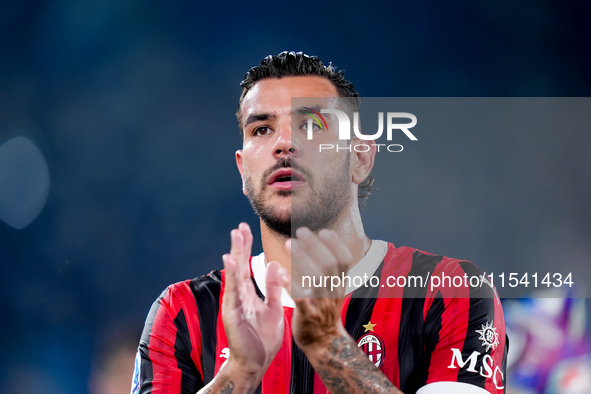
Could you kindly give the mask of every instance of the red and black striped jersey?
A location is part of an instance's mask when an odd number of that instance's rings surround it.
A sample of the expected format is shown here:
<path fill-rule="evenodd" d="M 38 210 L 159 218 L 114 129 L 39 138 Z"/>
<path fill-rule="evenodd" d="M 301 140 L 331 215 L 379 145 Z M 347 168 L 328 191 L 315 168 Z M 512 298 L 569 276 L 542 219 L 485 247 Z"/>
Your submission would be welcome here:
<path fill-rule="evenodd" d="M 379 286 L 360 286 L 346 297 L 342 311 L 342 320 L 345 328 L 374 364 L 398 387 L 406 393 L 504 393 L 506 357 L 508 345 L 500 300 L 479 269 L 472 263 L 430 254 L 406 247 L 397 248 L 382 241 L 373 241 L 370 251 L 351 272 L 365 266 L 379 279 Z M 131 393 L 195 393 L 212 379 L 230 354 L 222 322 L 221 306 L 224 293 L 224 270 L 169 286 L 154 303 L 147 318 L 138 351 Z M 292 300 L 284 293 L 284 311 L 285 329 L 283 345 L 268 369 L 257 391 L 264 394 L 297 393 L 328 393 L 303 353 L 294 343 L 291 332 Z M 264 257 L 260 255 L 251 259 L 253 281 L 259 297 L 264 298 Z M 480 286 L 433 285 L 432 277 L 480 277 Z M 429 281 L 427 286 L 396 286 L 391 278 L 421 279 Z"/>

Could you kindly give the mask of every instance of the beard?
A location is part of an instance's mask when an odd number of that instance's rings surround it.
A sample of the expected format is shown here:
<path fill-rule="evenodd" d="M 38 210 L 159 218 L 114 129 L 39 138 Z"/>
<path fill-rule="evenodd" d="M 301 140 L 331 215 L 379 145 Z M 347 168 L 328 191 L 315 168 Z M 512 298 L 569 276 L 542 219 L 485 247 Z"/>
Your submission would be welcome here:
<path fill-rule="evenodd" d="M 296 230 L 301 227 L 308 227 L 311 231 L 316 232 L 324 228 L 329 228 L 351 200 L 349 165 L 350 165 L 350 155 L 345 154 L 346 158 L 341 168 L 336 168 L 331 172 L 332 176 L 324 180 L 316 180 L 311 172 L 293 162 L 290 157 L 284 157 L 278 160 L 276 164 L 264 172 L 258 187 L 255 187 L 253 180 L 245 174 L 245 187 L 249 201 L 255 212 L 272 231 L 281 236 L 288 237 L 293 237 Z M 296 204 L 291 203 L 289 208 L 282 209 L 264 202 L 264 196 L 268 186 L 266 180 L 277 170 L 285 167 L 294 169 L 304 176 L 311 193 L 307 201 L 301 201 Z M 290 198 L 296 193 L 291 190 L 280 190 L 274 192 L 283 197 Z M 321 183 L 318 187 L 315 183 Z"/>

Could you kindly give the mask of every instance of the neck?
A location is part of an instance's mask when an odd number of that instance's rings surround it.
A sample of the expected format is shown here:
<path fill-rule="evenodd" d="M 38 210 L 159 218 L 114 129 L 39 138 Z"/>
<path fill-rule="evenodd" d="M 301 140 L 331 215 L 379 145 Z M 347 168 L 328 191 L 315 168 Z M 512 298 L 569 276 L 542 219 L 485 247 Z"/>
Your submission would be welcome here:
<path fill-rule="evenodd" d="M 291 268 L 291 258 L 290 253 L 286 252 L 285 243 L 288 239 L 288 237 L 279 234 L 273 231 L 261 220 L 260 224 L 261 228 L 261 234 L 263 251 L 267 262 L 274 261 L 279 262 L 281 266 L 289 271 Z"/>
<path fill-rule="evenodd" d="M 365 234 L 357 201 L 355 198 L 339 215 L 335 221 L 329 227 L 329 229 L 336 231 L 341 241 L 347 245 L 353 256 L 356 263 L 360 261 L 366 253 L 371 245 L 371 241 Z M 291 257 L 285 248 L 285 243 L 288 238 L 273 231 L 261 220 L 261 233 L 263 250 L 267 261 L 277 261 L 287 270 L 291 270 Z"/>

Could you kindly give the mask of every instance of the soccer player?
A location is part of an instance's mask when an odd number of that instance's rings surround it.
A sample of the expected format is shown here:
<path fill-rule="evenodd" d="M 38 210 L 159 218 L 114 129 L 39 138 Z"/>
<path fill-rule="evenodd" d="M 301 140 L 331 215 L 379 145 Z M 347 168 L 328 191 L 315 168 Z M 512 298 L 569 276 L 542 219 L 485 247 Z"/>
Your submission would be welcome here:
<path fill-rule="evenodd" d="M 305 111 L 292 109 L 291 97 L 306 97 L 321 102 L 358 96 L 344 74 L 303 53 L 285 52 L 265 59 L 245 75 L 237 116 L 243 139 L 243 149 L 236 152 L 236 163 L 243 180 L 243 190 L 261 221 L 262 254 L 251 257 L 252 233 L 244 222 L 231 232 L 231 251 L 223 256 L 224 270 L 169 286 L 153 304 L 147 319 L 138 350 L 131 393 L 421 393 L 504 393 L 507 341 L 501 304 L 492 286 L 386 287 L 389 278 L 478 277 L 485 282 L 481 271 L 471 263 L 367 238 L 359 212 L 359 200 L 368 194 L 376 148 L 318 152 L 318 143 L 339 143 L 334 120 L 326 116 L 325 130 L 317 131 L 313 141 L 304 137 L 312 123 L 305 120 Z M 303 288 L 299 281 L 290 281 L 290 271 L 295 279 L 303 274 L 318 277 L 362 276 L 371 275 L 379 279 L 379 286 L 338 287 L 336 296 L 325 287 Z M 310 297 L 291 299 L 288 289 L 296 295 L 311 291 Z"/>

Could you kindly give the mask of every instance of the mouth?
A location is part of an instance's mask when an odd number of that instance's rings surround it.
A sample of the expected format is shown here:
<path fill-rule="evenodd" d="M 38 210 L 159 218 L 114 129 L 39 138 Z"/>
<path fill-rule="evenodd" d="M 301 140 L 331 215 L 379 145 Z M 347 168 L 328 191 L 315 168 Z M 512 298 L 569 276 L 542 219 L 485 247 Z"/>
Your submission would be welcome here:
<path fill-rule="evenodd" d="M 303 175 L 296 171 L 291 168 L 282 168 L 272 173 L 269 179 L 268 185 L 274 188 L 282 190 L 290 190 L 294 188 L 302 186 L 306 181 Z"/>

